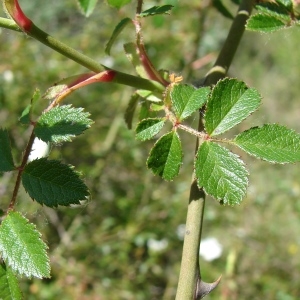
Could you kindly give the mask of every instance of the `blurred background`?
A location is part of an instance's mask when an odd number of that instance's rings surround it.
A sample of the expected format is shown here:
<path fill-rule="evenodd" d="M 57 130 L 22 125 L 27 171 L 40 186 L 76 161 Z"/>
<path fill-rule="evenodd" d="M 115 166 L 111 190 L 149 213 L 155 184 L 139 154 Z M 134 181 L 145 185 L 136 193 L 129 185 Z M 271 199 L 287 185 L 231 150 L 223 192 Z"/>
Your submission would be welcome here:
<path fill-rule="evenodd" d="M 90 201 L 84 205 L 68 208 L 49 209 L 34 203 L 22 189 L 19 195 L 17 207 L 42 232 L 44 241 L 48 242 L 52 268 L 52 278 L 48 280 L 22 279 L 21 284 L 25 299 L 91 299 L 95 300 L 110 299 L 135 300 L 152 299 L 174 299 L 180 266 L 184 227 L 192 171 L 195 140 L 184 133 L 180 133 L 184 143 L 184 164 L 178 177 L 173 182 L 164 182 L 146 169 L 146 160 L 153 141 L 142 143 L 135 141 L 134 131 L 127 129 L 123 116 L 133 88 L 114 84 L 94 84 L 74 93 L 65 101 L 90 112 L 95 123 L 85 134 L 68 143 L 53 148 L 49 157 L 74 165 L 83 175 L 92 195 Z M 201 263 L 202 276 L 205 281 L 212 281 L 223 275 L 221 285 L 206 300 L 223 299 L 264 299 L 291 300 L 300 298 L 300 165 L 281 166 L 255 160 L 240 151 L 236 151 L 245 161 L 250 173 L 250 183 L 247 197 L 239 207 L 220 206 L 218 202 L 208 197 L 206 202 Z M 228 75 L 245 81 L 249 86 L 257 88 L 264 98 L 260 110 L 228 133 L 231 137 L 245 129 L 265 123 L 281 123 L 300 132 L 300 84 L 299 28 L 292 30 L 284 30 L 270 35 L 246 32 Z M 202 78 L 213 64 L 225 38 L 231 23 L 212 8 L 209 1 L 181 0 L 145 1 L 145 9 L 154 5 L 171 4 L 175 6 L 171 15 L 157 16 L 143 20 L 144 39 L 149 55 L 158 69 L 166 69 L 183 76 L 185 82 L 195 83 Z M 21 33 L 0 29 L 0 126 L 9 129 L 15 160 L 19 162 L 30 133 L 27 127 L 22 126 L 17 121 L 37 87 L 43 92 L 62 78 L 85 72 L 84 68 Z M 104 47 L 117 23 L 126 16 L 134 17 L 135 7 L 132 3 L 117 11 L 100 0 L 94 12 L 88 19 L 81 15 L 74 0 L 55 1 L 51 0 L 34 1 L 22 0 L 20 4 L 37 25 L 62 41 L 104 64 L 121 71 L 135 74 L 123 51 L 123 44 L 135 41 L 134 28 L 129 26 L 120 36 L 112 49 L 111 58 L 104 53 Z M 15 173 L 0 174 L 0 208 L 6 210 L 13 188 Z M 46 100 L 40 100 L 36 110 L 37 117 L 47 105 Z M 230 1 L 224 3 L 234 15 L 238 7 Z M 197 127 L 197 116 L 190 118 L 190 125 Z"/>

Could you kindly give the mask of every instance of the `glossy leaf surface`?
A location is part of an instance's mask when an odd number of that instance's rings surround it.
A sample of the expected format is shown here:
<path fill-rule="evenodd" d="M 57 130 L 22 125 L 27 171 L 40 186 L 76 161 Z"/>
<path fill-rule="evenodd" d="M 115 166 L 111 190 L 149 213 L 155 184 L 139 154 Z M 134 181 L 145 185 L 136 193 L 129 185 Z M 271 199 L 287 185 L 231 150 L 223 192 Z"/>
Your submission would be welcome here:
<path fill-rule="evenodd" d="M 261 127 L 255 127 L 243 132 L 236 137 L 234 141 L 236 145 L 249 154 L 256 157 L 270 162 L 277 163 L 291 163 L 295 162 L 300 161 L 300 135 L 293 130 L 287 128 L 281 125 L 275 124 L 266 124 Z"/>
<path fill-rule="evenodd" d="M 47 160 L 46 158 L 42 158 L 33 161 L 26 165 L 22 175 L 22 182 L 26 191 L 30 196 L 32 198 L 41 204 L 51 207 L 57 207 L 58 205 L 67 206 L 71 204 L 80 204 L 80 200 L 86 200 L 86 198 L 89 194 L 88 189 L 77 173 L 69 166 L 61 163 L 55 160 Z"/>
<path fill-rule="evenodd" d="M 170 180 L 174 179 L 174 177 L 178 175 L 180 167 L 182 163 L 182 148 L 180 140 L 178 135 L 176 131 L 172 131 L 164 135 L 159 139 L 151 150 L 147 163 L 148 168 L 152 170 L 154 174 L 161 176 L 164 180 Z"/>
<path fill-rule="evenodd" d="M 241 122 L 257 109 L 261 102 L 261 98 L 257 90 L 252 88 L 250 89 L 246 86 L 244 82 L 233 79 L 226 78 L 219 81 L 216 86 L 215 86 L 207 103 L 207 107 L 205 115 L 205 126 L 207 133 L 212 137 L 225 132 Z"/>
<path fill-rule="evenodd" d="M 244 165 L 243 161 L 238 158 L 238 156 L 232 153 L 227 149 L 213 142 L 203 142 L 198 150 L 195 161 L 195 170 L 198 186 L 204 189 L 205 192 L 221 202 L 223 204 L 235 205 L 240 204 L 246 193 L 248 182 L 248 173 Z"/>
<path fill-rule="evenodd" d="M 15 272 L 28 277 L 34 276 L 40 278 L 50 278 L 50 270 L 49 259 L 46 251 L 47 245 L 41 240 L 40 235 L 33 224 L 29 223 L 29 221 L 18 212 L 11 211 L 5 218 L 0 227 L 0 249 L 2 256 L 8 266 L 9 265 Z"/>

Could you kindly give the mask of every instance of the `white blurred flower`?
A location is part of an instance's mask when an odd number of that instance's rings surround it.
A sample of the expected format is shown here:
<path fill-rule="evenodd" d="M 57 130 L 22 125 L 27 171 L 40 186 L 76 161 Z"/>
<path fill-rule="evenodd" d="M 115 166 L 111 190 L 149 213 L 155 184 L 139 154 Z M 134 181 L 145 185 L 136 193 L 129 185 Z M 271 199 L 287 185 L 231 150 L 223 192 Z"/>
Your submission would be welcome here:
<path fill-rule="evenodd" d="M 150 238 L 149 240 L 148 238 L 147 244 L 148 248 L 154 252 L 158 252 L 163 250 L 168 247 L 168 243 L 167 239 L 158 240 Z"/>
<path fill-rule="evenodd" d="M 38 138 L 35 138 L 32 148 L 32 150 L 29 156 L 28 162 L 29 160 L 29 162 L 39 158 L 46 157 L 49 153 L 50 149 L 50 145 L 47 143 L 43 141 Z"/>
<path fill-rule="evenodd" d="M 2 75 L 5 82 L 6 81 L 8 83 L 12 82 L 14 78 L 14 75 L 12 71 L 10 70 L 5 70 Z"/>
<path fill-rule="evenodd" d="M 212 237 L 208 237 L 208 238 L 202 240 L 200 246 L 200 256 L 202 256 L 204 260 L 209 261 L 215 260 L 221 256 L 223 249 L 223 247 L 216 238 Z"/>
<path fill-rule="evenodd" d="M 181 224 L 179 225 L 178 226 L 176 231 L 177 235 L 177 236 L 179 240 L 183 240 L 185 235 L 185 224 Z"/>

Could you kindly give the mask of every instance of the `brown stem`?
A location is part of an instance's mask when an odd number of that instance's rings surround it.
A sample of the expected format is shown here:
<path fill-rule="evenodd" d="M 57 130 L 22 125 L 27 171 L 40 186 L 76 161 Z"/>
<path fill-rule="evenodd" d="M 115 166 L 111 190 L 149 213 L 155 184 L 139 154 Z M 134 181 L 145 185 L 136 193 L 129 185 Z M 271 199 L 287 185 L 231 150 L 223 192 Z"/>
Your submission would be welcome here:
<path fill-rule="evenodd" d="M 20 187 L 22 174 L 24 170 L 26 164 L 28 160 L 32 147 L 35 137 L 34 130 L 32 130 L 32 132 L 25 150 L 22 160 L 21 164 L 18 168 L 18 173 L 14 189 L 13 193 L 8 210 L 13 210 L 14 206 L 15 206 L 16 200 L 18 193 Z"/>

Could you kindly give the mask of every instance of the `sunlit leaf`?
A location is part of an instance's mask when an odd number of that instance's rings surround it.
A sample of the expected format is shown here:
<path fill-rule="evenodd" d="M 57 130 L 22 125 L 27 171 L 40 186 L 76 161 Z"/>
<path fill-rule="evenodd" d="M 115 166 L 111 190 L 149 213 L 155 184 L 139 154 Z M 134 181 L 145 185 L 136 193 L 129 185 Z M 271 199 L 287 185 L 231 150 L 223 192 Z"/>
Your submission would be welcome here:
<path fill-rule="evenodd" d="M 154 174 L 161 176 L 164 180 L 171 180 L 178 175 L 180 167 L 182 163 L 182 148 L 180 140 L 178 135 L 176 131 L 172 131 L 164 135 L 159 139 L 151 150 L 147 163 L 148 168 L 152 170 Z"/>
<path fill-rule="evenodd" d="M 136 138 L 141 141 L 144 141 L 152 138 L 157 134 L 158 134 L 163 127 L 165 123 L 165 119 L 159 118 L 148 118 L 150 119 L 145 119 L 140 122 L 137 126 L 136 131 Z"/>
<path fill-rule="evenodd" d="M 215 143 L 209 141 L 202 143 L 198 150 L 195 161 L 195 170 L 198 186 L 204 189 L 205 192 L 221 202 L 223 204 L 235 205 L 240 203 L 245 196 L 248 183 L 248 173 L 244 165 L 243 161 L 238 158 L 238 156 L 232 153 L 227 149 Z"/>
<path fill-rule="evenodd" d="M 10 142 L 8 133 L 6 129 L 1 129 L 0 127 L 0 172 L 5 172 L 14 170 L 15 168 L 11 151 Z"/>
<path fill-rule="evenodd" d="M 276 16 L 272 16 L 265 14 L 259 14 L 261 13 L 251 16 L 246 25 L 247 30 L 263 32 L 272 32 L 286 27 L 286 23 L 277 17 Z"/>
<path fill-rule="evenodd" d="M 89 128 L 93 122 L 92 120 L 88 118 L 90 114 L 86 112 L 83 112 L 83 108 L 74 108 L 69 105 L 65 105 L 63 106 L 58 106 L 43 114 L 39 119 L 35 127 L 35 133 L 37 137 L 46 142 L 59 143 L 69 141 L 74 137 L 81 134 L 84 131 Z"/>
<path fill-rule="evenodd" d="M 138 90 L 135 92 L 143 98 L 149 101 L 154 102 L 162 102 L 162 100 L 163 99 L 159 98 L 159 95 L 154 93 L 153 91 L 143 90 Z"/>
<path fill-rule="evenodd" d="M 211 137 L 225 132 L 241 122 L 257 109 L 261 101 L 261 97 L 257 90 L 253 88 L 248 88 L 244 82 L 233 79 L 226 78 L 219 81 L 216 86 L 215 86 L 207 103 L 207 107 L 205 115 L 205 127 L 207 132 Z"/>
<path fill-rule="evenodd" d="M 26 275 L 28 277 L 34 276 L 40 278 L 44 277 L 49 278 L 50 276 L 50 271 L 49 258 L 46 251 L 47 246 L 41 239 L 41 234 L 38 232 L 33 224 L 29 223 L 27 219 L 18 212 L 11 211 L 0 225 L 0 251 L 5 262 L 16 272 L 22 275 Z"/>
<path fill-rule="evenodd" d="M 46 158 L 42 158 L 33 161 L 27 164 L 22 174 L 22 182 L 26 191 L 30 196 L 32 198 L 41 204 L 51 207 L 57 207 L 58 205 L 67 206 L 71 204 L 80 204 L 80 200 L 86 200 L 86 198 L 89 194 L 88 188 L 80 178 L 77 172 L 72 169 L 72 167 L 61 163 L 55 160 L 47 160 Z"/>
<path fill-rule="evenodd" d="M 22 295 L 16 275 L 12 272 L 11 268 L 7 266 L 3 263 L 1 263 L 0 266 L 0 299 L 8 299 L 19 300 L 23 299 Z"/>
<path fill-rule="evenodd" d="M 163 14 L 169 14 L 171 10 L 173 7 L 173 5 L 165 5 L 161 6 L 157 6 L 151 7 L 151 8 L 146 10 L 139 14 L 140 17 L 145 17 L 154 15 Z"/>
<path fill-rule="evenodd" d="M 170 94 L 174 112 L 177 118 L 181 121 L 185 119 L 204 105 L 208 98 L 210 91 L 210 87 L 205 87 L 197 89 L 192 86 L 184 84 L 177 84 L 173 86 Z"/>
<path fill-rule="evenodd" d="M 236 137 L 234 141 L 236 145 L 242 149 L 249 154 L 261 159 L 271 162 L 276 163 L 290 163 L 300 161 L 300 135 L 293 130 L 287 128 L 283 126 L 276 124 L 266 124 L 261 127 L 255 127 L 243 132 Z"/>

